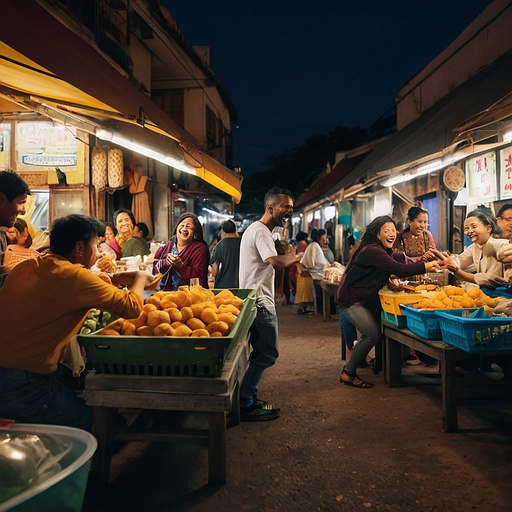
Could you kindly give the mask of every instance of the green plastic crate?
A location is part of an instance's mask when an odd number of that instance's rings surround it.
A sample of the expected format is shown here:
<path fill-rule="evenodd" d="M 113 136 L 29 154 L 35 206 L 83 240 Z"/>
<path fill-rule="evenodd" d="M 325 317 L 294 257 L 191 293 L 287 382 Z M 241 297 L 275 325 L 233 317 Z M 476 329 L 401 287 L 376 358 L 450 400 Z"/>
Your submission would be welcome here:
<path fill-rule="evenodd" d="M 402 327 L 407 328 L 407 318 L 403 315 L 399 315 L 382 310 L 381 315 L 381 319 L 386 322 L 398 327 Z"/>
<path fill-rule="evenodd" d="M 221 374 L 225 359 L 239 340 L 245 338 L 256 315 L 255 300 L 255 290 L 245 289 L 232 289 L 233 294 L 244 301 L 239 314 L 229 335 L 221 337 L 154 337 L 132 336 L 103 336 L 95 334 L 79 335 L 78 342 L 85 348 L 88 367 L 92 367 L 97 373 L 125 375 L 215 377 Z M 216 294 L 222 290 L 213 290 Z"/>

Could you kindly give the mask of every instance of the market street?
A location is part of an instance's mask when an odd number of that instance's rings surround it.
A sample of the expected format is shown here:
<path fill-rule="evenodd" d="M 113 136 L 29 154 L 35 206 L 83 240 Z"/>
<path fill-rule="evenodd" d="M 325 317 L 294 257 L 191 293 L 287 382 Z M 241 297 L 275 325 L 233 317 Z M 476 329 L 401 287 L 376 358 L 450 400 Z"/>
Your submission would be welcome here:
<path fill-rule="evenodd" d="M 414 378 L 416 382 L 438 384 L 386 388 L 381 375 L 373 376 L 369 369 L 360 370 L 361 376 L 376 385 L 371 389 L 355 389 L 339 384 L 340 356 L 339 328 L 336 317 L 326 324 L 322 318 L 296 315 L 296 306 L 279 304 L 281 355 L 275 367 L 264 373 L 259 394 L 281 408 L 281 418 L 269 422 L 241 424 L 228 430 L 228 455 L 227 484 L 219 488 L 207 486 L 206 448 L 200 446 L 136 442 L 120 445 L 112 460 L 111 481 L 106 491 L 88 490 L 83 511 L 90 512 L 118 510 L 137 511 L 295 511 L 380 510 L 403 511 L 505 511 L 510 509 L 509 498 L 512 487 L 512 405 L 497 399 L 474 399 L 458 406 L 459 433 L 449 434 L 442 432 L 440 382 L 436 369 L 421 369 L 430 376 Z M 409 373 L 421 371 L 415 367 Z"/>

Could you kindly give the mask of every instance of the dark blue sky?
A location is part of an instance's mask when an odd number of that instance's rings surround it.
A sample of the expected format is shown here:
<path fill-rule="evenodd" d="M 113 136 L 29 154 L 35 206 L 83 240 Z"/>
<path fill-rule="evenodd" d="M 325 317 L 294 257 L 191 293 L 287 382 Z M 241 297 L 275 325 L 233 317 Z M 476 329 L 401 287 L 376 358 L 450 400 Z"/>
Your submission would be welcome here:
<path fill-rule="evenodd" d="M 239 115 L 238 128 L 233 128 L 234 144 L 234 165 L 241 167 L 244 175 L 265 169 L 263 163 L 268 156 L 286 151 L 303 143 L 307 137 L 319 134 L 326 135 L 337 125 L 369 127 L 375 120 L 393 107 L 398 90 L 461 33 L 464 28 L 490 4 L 492 0 L 431 0 L 424 2 L 417 0 L 363 0 L 352 2 L 341 0 L 281 0 L 250 2 L 242 0 L 187 0 L 183 1 L 160 0 L 169 10 L 192 45 L 210 45 L 212 68 L 228 91 L 237 107 Z"/>

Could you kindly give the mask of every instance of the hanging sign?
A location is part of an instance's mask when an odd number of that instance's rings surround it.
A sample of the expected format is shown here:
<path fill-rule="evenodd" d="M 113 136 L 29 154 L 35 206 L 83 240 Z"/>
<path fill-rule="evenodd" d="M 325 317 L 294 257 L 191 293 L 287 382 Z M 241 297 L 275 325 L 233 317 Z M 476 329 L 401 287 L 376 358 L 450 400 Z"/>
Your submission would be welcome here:
<path fill-rule="evenodd" d="M 500 191 L 499 195 L 502 200 L 508 199 L 512 198 L 512 146 L 501 150 L 500 153 Z"/>
<path fill-rule="evenodd" d="M 347 226 L 351 226 L 351 216 L 352 210 L 350 201 L 341 201 L 337 203 L 338 209 L 338 224 Z"/>
<path fill-rule="evenodd" d="M 468 192 L 468 203 L 478 203 L 495 201 L 497 198 L 496 173 L 496 153 L 493 151 L 467 160 L 465 165 L 466 171 L 466 181 Z"/>

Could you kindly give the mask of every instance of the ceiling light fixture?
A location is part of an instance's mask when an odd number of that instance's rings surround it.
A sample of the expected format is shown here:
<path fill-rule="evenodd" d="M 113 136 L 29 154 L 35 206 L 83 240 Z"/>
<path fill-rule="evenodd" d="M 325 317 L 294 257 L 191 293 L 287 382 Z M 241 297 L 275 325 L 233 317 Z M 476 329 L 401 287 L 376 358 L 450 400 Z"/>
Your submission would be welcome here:
<path fill-rule="evenodd" d="M 178 159 L 174 156 L 157 151 L 126 138 L 119 134 L 109 130 L 101 129 L 96 129 L 96 136 L 100 139 L 111 142 L 115 144 L 165 164 L 169 166 L 187 173 L 195 175 L 196 171 L 194 167 L 186 162 Z"/>

